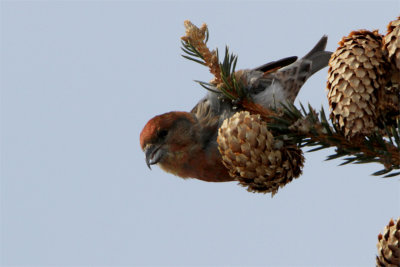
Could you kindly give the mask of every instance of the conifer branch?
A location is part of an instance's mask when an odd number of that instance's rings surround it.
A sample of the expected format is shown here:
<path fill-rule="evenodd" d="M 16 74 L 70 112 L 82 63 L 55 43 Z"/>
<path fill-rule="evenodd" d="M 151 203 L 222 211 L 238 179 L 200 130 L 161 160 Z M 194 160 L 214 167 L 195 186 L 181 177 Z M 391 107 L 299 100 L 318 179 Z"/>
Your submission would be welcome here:
<path fill-rule="evenodd" d="M 348 164 L 363 164 L 373 162 L 382 164 L 385 168 L 374 173 L 375 176 L 392 177 L 400 174 L 394 170 L 400 170 L 400 121 L 398 116 L 396 122 L 391 118 L 391 125 L 384 125 L 383 129 L 377 130 L 367 135 L 363 134 L 348 136 L 332 117 L 329 121 L 323 108 L 318 113 L 308 104 L 308 111 L 300 102 L 300 110 L 291 103 L 282 104 L 282 109 L 268 109 L 252 102 L 250 98 L 246 97 L 246 93 L 235 71 L 238 57 L 229 53 L 229 48 L 225 47 L 224 59 L 220 63 L 218 50 L 210 51 L 206 45 L 209 35 L 207 27 L 204 23 L 200 29 L 187 21 L 185 21 L 186 34 L 182 39 L 182 49 L 184 53 L 183 57 L 200 64 L 209 67 L 210 71 L 215 77 L 210 83 L 197 81 L 202 87 L 234 102 L 240 108 L 262 116 L 275 138 L 282 140 L 287 145 L 295 144 L 301 147 L 312 147 L 308 152 L 312 152 L 332 147 L 336 148 L 335 153 L 328 156 L 326 160 L 332 160 L 338 158 L 344 158 L 340 166 Z"/>
<path fill-rule="evenodd" d="M 341 166 L 351 163 L 358 164 L 374 162 L 382 164 L 384 168 L 383 170 L 373 173 L 373 175 L 386 175 L 383 177 L 391 177 L 400 174 L 399 172 L 391 172 L 400 169 L 400 148 L 399 135 L 400 123 L 397 119 L 397 124 L 386 128 L 386 132 L 391 134 L 384 136 L 378 132 L 368 136 L 360 136 L 357 138 L 350 139 L 344 136 L 342 132 L 336 127 L 331 126 L 327 119 L 323 108 L 322 107 L 318 118 L 317 113 L 309 106 L 308 112 L 302 106 L 302 111 L 299 110 L 291 103 L 284 105 L 283 111 L 280 116 L 272 116 L 272 121 L 268 123 L 268 128 L 272 130 L 277 138 L 299 144 L 302 147 L 317 147 L 308 151 L 311 152 L 331 147 L 336 147 L 335 153 L 329 156 L 327 160 L 345 157 Z"/>

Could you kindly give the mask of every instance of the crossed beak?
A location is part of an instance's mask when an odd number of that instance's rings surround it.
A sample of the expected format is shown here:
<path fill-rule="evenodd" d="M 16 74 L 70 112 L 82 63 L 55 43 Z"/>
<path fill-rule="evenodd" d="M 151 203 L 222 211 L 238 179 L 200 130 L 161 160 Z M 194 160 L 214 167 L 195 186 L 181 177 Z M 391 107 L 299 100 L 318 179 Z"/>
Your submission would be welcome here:
<path fill-rule="evenodd" d="M 161 159 L 163 155 L 164 154 L 162 149 L 160 149 L 161 147 L 161 145 L 156 146 L 158 145 L 149 144 L 144 148 L 145 158 L 146 163 L 150 170 L 151 170 L 151 165 L 157 164 Z"/>

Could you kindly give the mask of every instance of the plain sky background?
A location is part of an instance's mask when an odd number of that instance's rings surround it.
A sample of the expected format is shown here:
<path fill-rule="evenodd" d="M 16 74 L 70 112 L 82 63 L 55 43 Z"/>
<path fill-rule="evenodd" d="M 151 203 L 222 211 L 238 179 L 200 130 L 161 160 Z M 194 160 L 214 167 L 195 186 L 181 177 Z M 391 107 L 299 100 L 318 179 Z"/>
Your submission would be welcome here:
<path fill-rule="evenodd" d="M 378 164 L 338 166 L 342 160 L 323 161 L 333 150 L 307 153 L 303 175 L 279 191 L 276 196 L 249 193 L 234 182 L 220 184 L 181 179 L 165 173 L 155 166 L 151 172 L 147 167 L 139 143 L 139 134 L 148 119 L 158 114 L 173 110 L 190 110 L 206 92 L 192 80 L 208 80 L 212 78 L 207 69 L 181 57 L 180 38 L 184 33 L 183 21 L 189 19 L 199 26 L 205 21 L 210 27 L 210 48 L 229 46 L 232 51 L 239 55 L 238 68 L 249 68 L 287 56 L 304 56 L 324 33 L 329 36 L 328 49 L 334 51 L 341 37 L 361 28 L 385 32 L 387 24 L 400 14 L 400 1 L 216 1 L 192 2 L 128 1 L 1 1 L 1 265 L 173 265 L 358 266 L 374 266 L 377 236 L 390 219 L 400 215 L 399 178 L 383 179 L 369 174 L 382 168 Z M 314 107 L 327 106 L 325 86 L 328 69 L 323 69 L 304 85 L 296 102 L 311 103 Z"/>

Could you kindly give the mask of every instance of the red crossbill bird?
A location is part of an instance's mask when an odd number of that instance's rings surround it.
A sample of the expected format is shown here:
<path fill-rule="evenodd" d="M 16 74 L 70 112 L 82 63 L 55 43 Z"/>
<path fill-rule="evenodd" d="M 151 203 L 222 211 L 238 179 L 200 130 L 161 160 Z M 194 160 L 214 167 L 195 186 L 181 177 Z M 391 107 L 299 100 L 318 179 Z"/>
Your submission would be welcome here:
<path fill-rule="evenodd" d="M 163 170 L 183 178 L 196 178 L 204 181 L 215 182 L 233 181 L 223 163 L 218 149 L 217 138 L 219 127 L 225 119 L 230 117 L 239 110 L 232 101 L 226 99 L 214 92 L 208 92 L 206 96 L 198 102 L 196 106 L 189 112 L 170 112 L 156 116 L 147 123 L 140 134 L 140 145 L 145 154 L 145 159 L 148 167 L 157 163 Z M 255 103 L 267 108 L 278 107 L 282 103 L 293 103 L 301 87 L 312 74 L 327 66 L 332 52 L 325 51 L 327 37 L 323 36 L 311 51 L 298 61 L 296 57 L 290 57 L 269 63 L 253 69 L 239 70 L 236 74 L 240 75 L 243 86 L 247 96 Z"/>

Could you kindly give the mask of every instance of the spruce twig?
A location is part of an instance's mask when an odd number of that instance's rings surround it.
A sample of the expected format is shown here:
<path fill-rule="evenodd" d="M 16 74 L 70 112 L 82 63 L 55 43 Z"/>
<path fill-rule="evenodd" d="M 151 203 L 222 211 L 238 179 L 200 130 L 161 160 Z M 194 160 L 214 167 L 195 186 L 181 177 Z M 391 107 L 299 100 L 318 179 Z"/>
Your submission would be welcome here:
<path fill-rule="evenodd" d="M 364 164 L 373 162 L 382 164 L 385 168 L 372 174 L 377 176 L 392 177 L 400 174 L 400 172 L 392 172 L 400 169 L 400 123 L 399 119 L 392 125 L 384 127 L 385 136 L 380 132 L 376 132 L 368 136 L 346 137 L 337 125 L 328 120 L 325 112 L 322 106 L 319 115 L 309 104 L 307 109 L 300 103 L 300 110 L 291 103 L 281 103 L 283 108 L 279 110 L 267 109 L 251 101 L 246 95 L 242 85 L 236 75 L 235 70 L 238 58 L 236 55 L 230 54 L 229 47 L 225 47 L 224 59 L 220 63 L 218 50 L 210 51 L 206 45 L 209 35 L 207 27 L 204 23 L 200 29 L 185 20 L 186 36 L 182 37 L 182 49 L 184 53 L 183 57 L 200 64 L 209 67 L 210 71 L 215 77 L 210 83 L 197 81 L 202 87 L 212 92 L 220 94 L 224 97 L 235 102 L 240 107 L 253 113 L 260 114 L 267 123 L 269 128 L 277 139 L 281 139 L 288 144 L 296 144 L 302 147 L 312 147 L 309 153 L 331 147 L 336 147 L 335 153 L 328 156 L 326 160 L 330 160 L 343 157 L 343 162 L 339 165 L 354 164 Z"/>

